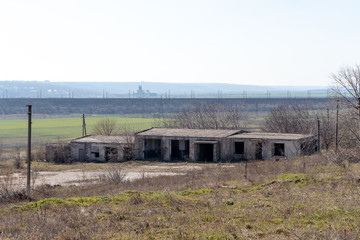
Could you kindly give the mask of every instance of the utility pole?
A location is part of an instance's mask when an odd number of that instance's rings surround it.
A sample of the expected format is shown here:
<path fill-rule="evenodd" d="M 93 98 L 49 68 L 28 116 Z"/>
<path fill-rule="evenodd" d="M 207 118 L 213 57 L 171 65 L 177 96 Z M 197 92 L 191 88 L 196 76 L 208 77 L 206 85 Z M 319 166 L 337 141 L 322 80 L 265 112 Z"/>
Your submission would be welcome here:
<path fill-rule="evenodd" d="M 317 133 L 318 137 L 317 135 L 318 141 L 318 153 L 321 154 L 321 143 L 320 128 L 320 121 L 317 115 L 317 128 L 318 132 Z"/>
<path fill-rule="evenodd" d="M 26 191 L 29 196 L 30 193 L 30 183 L 31 165 L 31 121 L 32 109 L 32 105 L 27 105 L 28 109 L 28 137 L 27 154 L 27 180 Z"/>
<path fill-rule="evenodd" d="M 336 122 L 335 137 L 335 152 L 338 153 L 338 129 L 339 125 L 338 121 L 339 113 L 339 100 L 336 100 Z"/>
<path fill-rule="evenodd" d="M 86 136 L 86 127 L 85 118 L 85 114 L 82 114 L 82 121 L 83 119 L 82 128 L 82 135 L 83 137 Z"/>

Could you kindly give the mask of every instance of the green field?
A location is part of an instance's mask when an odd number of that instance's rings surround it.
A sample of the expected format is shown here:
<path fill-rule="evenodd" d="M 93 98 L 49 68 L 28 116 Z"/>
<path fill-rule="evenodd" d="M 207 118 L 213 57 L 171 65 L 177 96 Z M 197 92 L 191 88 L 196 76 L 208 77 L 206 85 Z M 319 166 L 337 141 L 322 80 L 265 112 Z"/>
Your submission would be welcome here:
<path fill-rule="evenodd" d="M 82 135 L 82 119 L 78 117 L 72 117 L 68 118 L 60 118 L 38 119 L 32 119 L 32 140 L 34 144 L 41 143 L 54 142 L 60 140 L 67 140 L 83 136 Z M 0 142 L 7 145 L 22 145 L 26 143 L 27 139 L 27 119 L 22 119 L 18 120 L 0 120 Z M 114 116 L 118 123 L 120 128 L 123 127 L 128 127 L 132 130 L 137 131 L 143 130 L 152 127 L 155 123 L 155 119 L 151 118 L 134 118 L 118 117 Z M 93 129 L 97 121 L 105 118 L 109 116 L 98 116 L 94 117 L 86 117 L 87 133 L 88 135 L 93 134 Z"/>

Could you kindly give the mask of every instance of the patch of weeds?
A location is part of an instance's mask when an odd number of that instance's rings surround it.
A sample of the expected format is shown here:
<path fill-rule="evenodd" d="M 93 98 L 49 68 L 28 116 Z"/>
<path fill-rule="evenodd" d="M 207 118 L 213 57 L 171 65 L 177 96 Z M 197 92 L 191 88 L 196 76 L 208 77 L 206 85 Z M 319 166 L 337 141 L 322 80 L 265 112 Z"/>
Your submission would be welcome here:
<path fill-rule="evenodd" d="M 254 191 L 258 190 L 262 190 L 263 188 L 264 187 L 260 184 L 261 185 L 254 185 L 247 188 L 245 188 L 241 189 L 241 192 L 245 193 Z"/>
<path fill-rule="evenodd" d="M 302 181 L 307 181 L 309 177 L 309 175 L 307 174 L 285 174 L 280 176 L 277 178 L 272 180 L 285 181 L 291 181 L 295 183 L 298 183 Z"/>
<path fill-rule="evenodd" d="M 117 204 L 131 197 L 126 193 L 125 192 L 124 194 L 117 196 L 111 196 L 89 197 L 73 197 L 64 199 L 54 198 L 48 198 L 21 206 L 15 206 L 11 208 L 11 209 L 24 211 L 33 209 L 36 210 L 45 207 L 64 204 L 73 205 L 81 205 L 88 206 L 92 204 L 103 203 L 112 202 L 116 204 Z"/>
<path fill-rule="evenodd" d="M 204 238 L 207 240 L 224 240 L 231 239 L 230 236 L 229 236 L 222 234 L 211 234 L 209 235 L 208 235 Z"/>
<path fill-rule="evenodd" d="M 234 205 L 234 201 L 228 200 L 224 203 L 229 206 L 230 206 Z"/>
<path fill-rule="evenodd" d="M 262 184 L 253 185 L 249 187 L 240 189 L 238 192 L 246 193 L 249 192 L 266 189 L 267 188 L 271 186 L 287 183 L 289 183 L 288 182 L 297 184 L 299 186 L 304 186 L 305 184 L 312 183 L 316 183 L 317 181 L 313 179 L 310 178 L 308 174 L 284 174 L 276 178 L 270 179 L 264 183 Z"/>
<path fill-rule="evenodd" d="M 271 219 L 270 222 L 278 224 L 283 223 L 283 219 L 279 218 L 273 218 L 275 219 Z"/>
<path fill-rule="evenodd" d="M 56 198 L 47 198 L 36 202 L 27 204 L 23 206 L 16 206 L 12 207 L 12 209 L 24 211 L 32 209 L 39 209 L 46 206 L 56 205 L 63 204 L 64 202 L 63 200 Z"/>
<path fill-rule="evenodd" d="M 208 189 L 202 189 L 194 191 L 190 190 L 185 190 L 181 192 L 177 193 L 178 195 L 185 196 L 196 195 L 200 195 L 212 193 L 214 192 L 214 190 Z"/>

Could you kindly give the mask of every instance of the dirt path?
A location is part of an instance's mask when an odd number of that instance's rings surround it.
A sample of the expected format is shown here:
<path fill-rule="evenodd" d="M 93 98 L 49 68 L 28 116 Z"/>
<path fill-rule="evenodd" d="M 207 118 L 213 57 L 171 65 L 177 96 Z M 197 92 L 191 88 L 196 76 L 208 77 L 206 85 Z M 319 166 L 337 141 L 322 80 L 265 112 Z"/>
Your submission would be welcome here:
<path fill-rule="evenodd" d="M 44 184 L 55 185 L 67 186 L 74 185 L 78 185 L 86 183 L 98 181 L 100 175 L 106 174 L 109 170 L 101 170 L 97 171 L 91 170 L 81 170 L 75 169 L 77 170 L 51 171 L 47 171 L 33 172 L 31 178 L 32 178 L 31 185 L 33 187 L 39 186 Z M 194 171 L 203 169 L 203 167 L 197 166 L 175 165 L 177 166 L 170 165 L 162 166 L 153 165 L 148 166 L 141 166 L 134 168 L 121 170 L 121 173 L 125 175 L 124 179 L 130 181 L 141 178 L 145 177 L 166 176 L 185 174 L 190 171 Z M 16 188 L 25 188 L 26 184 L 26 174 L 22 173 L 15 173 L 8 176 L 0 176 L 0 184 L 11 185 Z"/>

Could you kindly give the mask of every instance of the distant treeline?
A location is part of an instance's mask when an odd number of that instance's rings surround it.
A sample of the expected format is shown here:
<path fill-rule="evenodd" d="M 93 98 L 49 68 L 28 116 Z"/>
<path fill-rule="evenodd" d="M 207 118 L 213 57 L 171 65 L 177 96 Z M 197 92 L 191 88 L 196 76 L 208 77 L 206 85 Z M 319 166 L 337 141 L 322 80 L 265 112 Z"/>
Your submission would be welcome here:
<path fill-rule="evenodd" d="M 223 98 L 202 98 L 191 99 L 187 98 L 161 99 L 157 98 L 137 99 L 111 98 L 103 99 L 89 98 L 85 99 L 43 98 L 6 98 L 0 100 L 0 114 L 26 114 L 27 110 L 26 105 L 32 104 L 34 114 L 122 114 L 145 114 L 168 113 L 176 113 L 185 108 L 202 104 L 209 104 L 218 103 L 228 105 L 236 104 L 243 105 L 246 111 L 253 112 L 261 112 L 268 111 L 277 104 L 292 103 L 312 105 L 316 109 L 326 109 L 333 102 L 333 98 Z"/>

